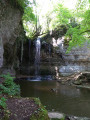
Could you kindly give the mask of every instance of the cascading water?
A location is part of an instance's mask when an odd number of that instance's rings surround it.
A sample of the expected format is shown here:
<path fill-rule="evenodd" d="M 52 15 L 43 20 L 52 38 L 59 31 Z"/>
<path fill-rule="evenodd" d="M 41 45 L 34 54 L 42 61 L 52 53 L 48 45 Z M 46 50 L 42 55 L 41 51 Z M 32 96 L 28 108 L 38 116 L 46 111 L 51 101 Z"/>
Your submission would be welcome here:
<path fill-rule="evenodd" d="M 21 62 L 22 64 L 23 56 L 23 48 L 24 50 L 23 45 L 23 39 L 21 42 Z"/>
<path fill-rule="evenodd" d="M 51 45 L 49 43 L 49 58 L 51 55 Z"/>
<path fill-rule="evenodd" d="M 51 56 L 51 47 L 50 42 L 48 47 L 49 53 L 49 62 L 50 74 L 51 72 L 51 58 L 50 60 Z"/>
<path fill-rule="evenodd" d="M 31 40 L 29 38 L 29 55 L 28 53 L 29 57 L 29 64 L 30 62 L 30 56 L 31 44 Z"/>
<path fill-rule="evenodd" d="M 39 74 L 40 64 L 40 55 L 41 43 L 40 38 L 37 38 L 36 42 L 35 43 L 35 75 L 37 76 Z"/>

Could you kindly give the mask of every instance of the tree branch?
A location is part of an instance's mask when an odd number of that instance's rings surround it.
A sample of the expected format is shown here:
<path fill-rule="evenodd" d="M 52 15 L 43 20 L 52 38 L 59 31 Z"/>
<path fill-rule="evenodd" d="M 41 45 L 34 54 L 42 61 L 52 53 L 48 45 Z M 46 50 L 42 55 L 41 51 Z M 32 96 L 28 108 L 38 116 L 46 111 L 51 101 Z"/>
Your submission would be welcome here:
<path fill-rule="evenodd" d="M 81 34 L 82 34 L 86 32 L 90 32 L 90 30 L 86 30 L 80 33 Z"/>

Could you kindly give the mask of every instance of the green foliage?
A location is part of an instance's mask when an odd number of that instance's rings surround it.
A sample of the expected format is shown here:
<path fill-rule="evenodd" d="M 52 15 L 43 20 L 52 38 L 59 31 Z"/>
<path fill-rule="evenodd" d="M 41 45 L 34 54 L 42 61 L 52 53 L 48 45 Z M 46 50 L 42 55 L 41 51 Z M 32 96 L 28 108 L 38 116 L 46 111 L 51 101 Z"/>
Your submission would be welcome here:
<path fill-rule="evenodd" d="M 19 8 L 21 12 L 22 11 L 24 13 L 22 19 L 22 20 L 24 24 L 23 24 L 25 31 L 30 33 L 31 35 L 28 36 L 32 36 L 32 33 L 34 32 L 30 31 L 30 30 L 27 26 L 28 21 L 29 22 L 35 25 L 36 25 L 36 21 L 37 21 L 35 13 L 33 11 L 33 7 L 35 3 L 35 1 L 33 0 L 33 2 L 31 2 L 28 0 L 9 0 L 9 3 L 13 5 L 15 7 Z"/>
<path fill-rule="evenodd" d="M 25 6 L 24 13 L 24 14 L 22 18 L 23 22 L 24 29 L 26 32 L 26 36 L 31 37 L 29 38 L 33 38 L 34 34 L 36 31 L 37 24 L 36 26 L 37 22 L 37 15 L 35 14 L 34 7 L 35 9 L 34 4 L 35 6 L 34 0 L 31 6 L 30 3 L 26 8 Z"/>
<path fill-rule="evenodd" d="M 13 84 L 13 78 L 15 77 L 11 77 L 11 75 L 9 73 L 5 75 L 1 75 L 1 78 L 2 76 L 5 80 L 3 84 L 8 87 L 12 86 Z"/>
<path fill-rule="evenodd" d="M 85 10 L 90 2 L 90 0 L 78 0 L 77 3 L 76 7 L 78 11 Z"/>
<path fill-rule="evenodd" d="M 1 94 L 3 94 L 11 96 L 20 95 L 20 86 L 15 84 L 13 81 L 13 77 L 9 76 L 11 75 L 9 74 L 5 75 L 0 75 L 6 80 L 2 83 L 4 84 L 0 84 L 0 88 Z"/>
<path fill-rule="evenodd" d="M 27 5 L 28 7 L 29 2 L 30 4 L 29 0 L 17 0 L 18 3 L 24 10 Z"/>
<path fill-rule="evenodd" d="M 1 98 L 0 99 L 0 110 L 1 108 L 6 109 L 7 105 L 6 106 L 6 101 L 7 99 L 3 97 Z"/>
<path fill-rule="evenodd" d="M 85 37 L 81 34 L 81 29 L 78 28 L 78 26 L 76 27 L 72 28 L 74 27 L 70 27 L 66 34 L 66 36 L 70 38 L 69 45 L 67 52 L 69 52 L 73 47 L 82 46 L 83 46 L 85 41 Z"/>
<path fill-rule="evenodd" d="M 41 11 L 37 4 L 38 4 L 38 1 L 34 0 L 32 1 L 34 2 L 30 3 L 29 0 L 19 0 L 13 1 L 15 0 L 9 0 L 11 1 L 18 5 L 24 10 L 24 14 L 22 19 L 23 21 L 23 25 L 26 32 L 26 35 L 32 39 L 36 36 L 40 34 L 40 32 L 45 33 L 43 32 L 48 32 L 49 30 L 53 30 L 57 28 L 59 27 L 57 26 L 63 25 L 61 24 L 65 25 L 69 24 L 69 20 L 70 21 L 70 25 L 68 30 L 66 36 L 70 38 L 69 47 L 67 51 L 69 51 L 74 47 L 83 45 L 83 44 L 90 36 L 90 4 L 89 6 L 90 0 L 78 0 L 76 8 L 74 12 L 71 11 L 64 7 L 62 4 L 58 3 L 57 4 L 53 6 L 53 10 L 49 11 L 44 15 L 40 16 L 40 20 L 39 18 L 40 12 Z M 76 23 L 75 19 L 76 17 L 77 21 Z M 42 21 L 43 18 L 43 23 Z M 37 11 L 38 9 L 38 13 Z"/>
<path fill-rule="evenodd" d="M 44 108 L 39 99 L 40 98 L 34 98 L 35 103 L 38 105 L 38 108 L 30 118 L 30 120 L 50 120 L 49 116 L 48 118 L 48 113 L 46 109 Z"/>
<path fill-rule="evenodd" d="M 50 120 L 65 120 L 65 118 L 60 118 L 62 119 L 57 118 L 53 118 Z"/>
<path fill-rule="evenodd" d="M 40 33 L 40 32 L 44 33 L 50 31 L 48 30 L 54 29 L 61 25 L 61 24 L 65 24 L 69 23 L 69 20 L 71 17 L 72 16 L 70 11 L 62 5 L 58 3 L 57 5 L 53 7 L 53 10 L 49 11 L 45 15 L 41 15 L 40 11 L 41 11 L 37 4 L 38 4 L 38 0 L 36 5 L 36 1 L 35 4 L 29 7 L 26 7 L 24 11 L 23 22 L 24 28 L 27 34 L 26 35 L 31 38 L 33 38 L 35 35 Z M 37 11 L 38 9 L 38 13 Z"/>
<path fill-rule="evenodd" d="M 1 94 L 3 94 L 11 96 L 19 95 L 20 94 L 20 90 L 18 85 L 12 84 L 12 86 L 8 87 L 7 87 L 2 84 L 0 86 Z"/>
<path fill-rule="evenodd" d="M 32 21 L 36 22 L 36 18 L 34 13 L 33 12 L 33 8 L 31 7 L 26 7 L 24 11 L 23 20 L 27 22 L 31 22 Z"/>
<path fill-rule="evenodd" d="M 90 10 L 89 9 L 87 10 L 86 11 L 83 16 L 84 19 L 82 20 L 82 24 L 84 31 L 88 30 L 89 30 L 89 32 L 90 34 Z M 88 31 L 87 31 L 87 32 L 88 32 Z"/>
<path fill-rule="evenodd" d="M 24 28 L 26 32 L 26 36 L 27 36 L 32 39 L 33 39 L 34 35 L 35 37 L 36 29 L 36 24 L 32 22 L 28 24 L 25 20 L 23 23 Z"/>
<path fill-rule="evenodd" d="M 55 28 L 60 25 L 64 24 L 65 25 L 69 23 L 69 19 L 72 17 L 71 13 L 68 9 L 68 8 L 63 7 L 63 5 L 58 3 L 54 8 L 53 13 L 55 17 L 53 18 L 51 22 L 52 26 L 52 28 Z"/>
<path fill-rule="evenodd" d="M 78 0 L 77 8 L 77 12 L 73 15 L 76 16 L 77 20 L 79 24 L 76 25 L 78 26 L 70 26 L 66 34 L 66 36 L 70 38 L 69 45 L 67 52 L 68 52 L 74 47 L 81 46 L 79 47 L 83 46 L 86 41 L 89 43 L 89 45 L 88 43 L 88 47 L 90 47 L 90 42 L 89 42 L 90 40 L 89 41 L 90 35 L 90 12 L 89 5 L 89 1 L 87 0 L 86 1 L 84 0 L 80 1 L 82 0 Z"/>
<path fill-rule="evenodd" d="M 76 21 L 74 17 L 71 17 L 70 20 L 69 27 L 72 27 L 73 28 L 78 26 L 79 28 L 79 25 Z"/>
<path fill-rule="evenodd" d="M 22 11 L 24 11 L 25 7 L 27 7 L 30 2 L 28 1 L 30 0 L 9 0 L 9 3 L 13 5 L 13 6 L 18 8 Z"/>

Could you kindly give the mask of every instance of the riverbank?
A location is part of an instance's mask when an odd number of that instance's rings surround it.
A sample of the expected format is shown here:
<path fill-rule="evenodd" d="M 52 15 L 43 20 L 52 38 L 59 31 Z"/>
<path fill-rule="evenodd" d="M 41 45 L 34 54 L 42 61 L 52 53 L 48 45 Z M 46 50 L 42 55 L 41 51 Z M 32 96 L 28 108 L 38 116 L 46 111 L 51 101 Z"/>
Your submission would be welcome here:
<path fill-rule="evenodd" d="M 47 113 L 46 109 L 42 106 L 40 100 L 37 98 L 23 98 L 19 97 L 21 98 L 14 97 L 16 98 L 11 97 L 9 98 L 7 98 L 6 105 L 7 103 L 7 108 L 5 110 L 1 109 L 0 114 L 0 118 L 1 118 L 0 120 L 50 120 Z"/>
<path fill-rule="evenodd" d="M 13 81 L 13 77 L 9 76 L 11 75 L 9 74 L 5 75 L 2 75 L 2 77 L 0 77 L 0 120 L 50 120 L 49 116 L 48 118 L 48 113 L 44 106 L 41 103 L 39 99 L 40 98 L 32 98 L 30 97 L 26 98 L 20 97 L 20 89 L 19 85 L 16 85 Z"/>
<path fill-rule="evenodd" d="M 6 102 L 6 106 L 4 110 L 0 104 L 0 108 L 1 110 L 0 113 L 0 120 L 13 120 L 11 119 L 20 120 L 58 120 L 90 120 L 89 118 L 83 117 L 84 116 L 90 117 L 84 114 L 83 114 L 83 110 L 80 109 L 83 107 L 77 109 L 78 103 L 80 103 L 82 107 L 82 105 L 86 104 L 87 107 L 88 102 L 86 102 L 86 99 L 85 99 L 80 95 L 83 95 L 83 91 L 79 91 L 81 90 L 76 88 L 79 87 L 81 87 L 83 85 L 67 84 L 71 81 L 61 83 L 61 81 L 59 81 L 57 82 L 56 80 L 52 81 L 53 80 L 47 81 L 48 80 L 42 81 L 28 81 L 26 78 L 25 81 L 20 80 L 19 82 L 21 82 L 20 86 L 21 90 L 21 94 L 23 97 L 18 96 L 8 95 L 8 93 L 5 93 L 0 96 L 1 99 L 3 97 L 7 100 L 3 103 L 5 104 Z M 80 114 L 75 114 L 74 113 L 70 111 L 70 113 L 64 112 L 68 110 L 68 112 L 71 108 L 76 110 L 82 111 Z M 0 79 L 0 84 L 5 85 L 6 87 L 4 78 L 3 78 Z M 40 101 L 41 100 L 42 102 L 46 107 L 49 111 L 48 113 L 45 107 L 43 107 Z M 65 111 L 62 112 L 67 114 L 61 114 L 62 108 L 64 108 Z M 31 98 L 31 96 L 37 97 L 38 96 L 39 96 L 40 100 L 37 98 Z M 49 105 L 52 106 L 52 109 L 48 109 Z M 82 117 L 75 117 L 80 115 L 82 112 Z M 89 106 L 84 109 L 89 110 Z M 34 87 L 34 93 L 36 94 L 33 94 L 33 90 L 32 87 Z M 56 110 L 60 108 L 60 111 Z M 87 86 L 87 83 L 84 83 L 84 85 L 86 84 Z M 24 88 L 22 89 L 22 84 Z M 42 95 L 41 98 L 39 95 Z M 87 95 L 84 97 L 87 98 Z M 87 100 L 88 101 L 89 101 L 89 97 Z M 0 91 L 1 93 L 1 89 L 0 87 Z M 14 92 L 12 91 L 13 92 L 9 94 L 11 94 Z M 38 95 L 37 96 L 33 96 L 36 95 Z M 62 84 L 64 85 L 59 85 Z M 43 101 L 42 99 L 43 96 Z M 75 101 L 78 100 L 77 102 Z M 73 116 L 69 116 L 72 115 L 73 115 Z M 9 75 L 8 77 L 10 77 Z M 4 90 L 3 92 L 5 92 Z M 52 100 L 53 98 L 53 102 Z M 57 100 L 57 104 L 56 102 Z M 83 102 L 84 100 L 85 102 Z M 4 81 L 4 84 L 3 83 Z M 1 85 L 0 86 L 1 88 Z M 84 92 L 85 94 L 85 91 Z M 87 94 L 87 91 L 86 92 Z M 45 94 L 42 94 L 43 93 Z M 78 98 L 80 99 L 77 99 Z M 75 99 L 77 100 L 74 100 Z M 46 104 L 47 103 L 49 104 Z"/>

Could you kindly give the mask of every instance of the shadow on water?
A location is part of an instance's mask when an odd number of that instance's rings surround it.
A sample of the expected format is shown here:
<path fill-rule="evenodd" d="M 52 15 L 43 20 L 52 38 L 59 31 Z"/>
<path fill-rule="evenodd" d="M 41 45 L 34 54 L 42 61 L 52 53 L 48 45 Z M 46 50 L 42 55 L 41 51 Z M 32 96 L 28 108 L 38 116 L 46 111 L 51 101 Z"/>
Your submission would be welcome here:
<path fill-rule="evenodd" d="M 32 77 L 20 79 L 18 80 L 21 88 L 21 96 L 24 97 L 39 97 L 43 105 L 46 106 L 47 110 L 50 111 L 55 111 L 60 112 L 71 115 L 82 116 L 90 117 L 90 90 L 86 89 L 78 89 L 74 87 L 70 86 L 62 85 L 54 80 L 53 81 L 51 76 L 39 76 L 37 77 Z"/>

